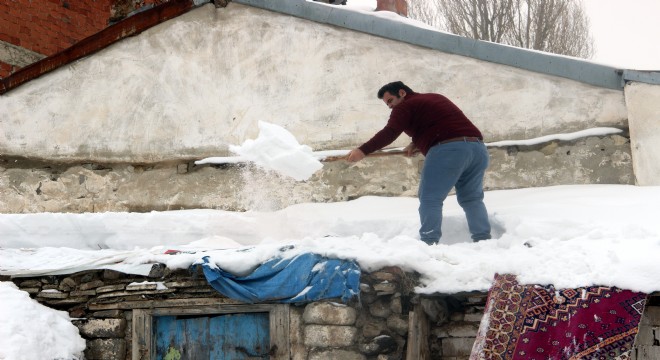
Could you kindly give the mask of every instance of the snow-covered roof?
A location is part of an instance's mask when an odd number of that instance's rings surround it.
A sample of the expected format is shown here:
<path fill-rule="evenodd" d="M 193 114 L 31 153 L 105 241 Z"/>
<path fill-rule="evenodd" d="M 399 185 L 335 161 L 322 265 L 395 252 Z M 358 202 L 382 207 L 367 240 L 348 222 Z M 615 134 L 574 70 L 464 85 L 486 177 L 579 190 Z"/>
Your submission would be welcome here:
<path fill-rule="evenodd" d="M 306 251 L 333 258 L 354 259 L 364 271 L 375 271 L 387 266 L 395 266 L 421 274 L 419 293 L 451 293 L 488 290 L 495 273 L 514 273 L 523 284 L 553 284 L 558 288 L 573 288 L 590 285 L 614 286 L 648 293 L 660 290 L 660 224 L 656 219 L 660 209 L 660 187 L 641 187 L 626 185 L 576 185 L 486 192 L 485 202 L 492 222 L 494 239 L 473 243 L 470 239 L 464 214 L 452 195 L 444 205 L 443 235 L 440 244 L 430 246 L 418 240 L 417 199 L 406 197 L 365 197 L 349 202 L 300 204 L 276 211 L 231 212 L 219 210 L 188 210 L 142 213 L 99 213 L 77 214 L 49 213 L 0 215 L 0 274 L 18 276 L 71 273 L 84 270 L 105 268 L 146 275 L 154 263 L 164 263 L 171 269 L 185 268 L 207 256 L 221 268 L 242 275 L 274 256 L 291 257 Z M 168 255 L 166 250 L 180 250 L 176 255 Z"/>
<path fill-rule="evenodd" d="M 646 292 L 660 291 L 660 262 L 656 261 L 660 250 L 660 224 L 656 220 L 660 204 L 660 187 L 640 187 L 625 185 L 576 185 L 486 192 L 485 202 L 491 219 L 494 239 L 475 243 L 471 241 L 464 214 L 452 195 L 444 204 L 443 236 L 439 244 L 429 246 L 418 239 L 417 199 L 408 197 L 385 198 L 365 197 L 350 202 L 300 204 L 276 211 L 233 212 L 216 210 L 190 210 L 146 213 L 26 214 L 0 214 L 0 275 L 27 276 L 71 273 L 84 270 L 105 268 L 146 275 L 154 263 L 163 263 L 172 268 L 187 268 L 207 256 L 219 267 L 237 274 L 245 274 L 272 257 L 290 257 L 309 252 L 333 258 L 355 260 L 365 271 L 375 271 L 387 266 L 396 266 L 421 274 L 419 293 L 450 293 L 488 290 L 494 275 L 504 273 L 517 275 L 520 283 L 551 284 L 558 288 L 604 285 Z M 261 167 L 302 180 L 317 170 L 313 153 L 282 128 L 262 123 L 262 131 L 256 140 L 247 140 L 238 152 Z M 571 134 L 561 134 L 520 142 L 495 143 L 490 146 L 528 145 L 551 139 L 573 139 L 584 136 L 618 133 L 620 129 L 598 128 Z M 282 163 L 296 162 L 297 167 L 281 167 Z M 267 191 L 260 193 L 266 200 L 270 195 Z M 179 251 L 175 256 L 169 250 Z M 270 156 L 253 156 L 260 153 Z"/>

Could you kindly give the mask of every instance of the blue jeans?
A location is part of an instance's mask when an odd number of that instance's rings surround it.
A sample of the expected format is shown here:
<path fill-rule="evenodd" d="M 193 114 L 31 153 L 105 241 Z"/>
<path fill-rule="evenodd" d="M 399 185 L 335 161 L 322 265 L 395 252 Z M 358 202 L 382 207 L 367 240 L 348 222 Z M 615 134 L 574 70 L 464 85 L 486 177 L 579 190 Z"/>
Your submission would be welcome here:
<path fill-rule="evenodd" d="M 444 201 L 453 187 L 455 187 L 458 202 L 465 212 L 470 232 L 474 241 L 489 239 L 491 229 L 486 208 L 484 204 L 483 177 L 489 163 L 489 156 L 485 145 L 481 142 L 456 141 L 448 143 L 435 145 L 427 153 L 421 176 L 418 196 L 420 202 L 419 211 L 421 226 L 419 233 L 421 240 L 429 244 L 437 242 L 441 236 L 442 210 Z"/>

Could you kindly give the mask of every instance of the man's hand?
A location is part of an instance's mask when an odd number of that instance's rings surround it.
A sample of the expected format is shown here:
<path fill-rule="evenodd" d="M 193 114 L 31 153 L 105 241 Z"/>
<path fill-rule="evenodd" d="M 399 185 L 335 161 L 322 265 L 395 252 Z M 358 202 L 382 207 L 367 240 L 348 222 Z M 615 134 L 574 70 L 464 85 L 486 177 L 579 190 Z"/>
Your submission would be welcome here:
<path fill-rule="evenodd" d="M 346 160 L 350 162 L 357 162 L 361 160 L 366 156 L 363 151 L 358 148 L 355 148 L 347 155 Z"/>
<path fill-rule="evenodd" d="M 416 147 L 416 145 L 415 144 L 411 142 L 408 146 L 406 146 L 403 150 L 406 155 L 406 156 L 411 157 L 415 155 L 421 151 Z"/>

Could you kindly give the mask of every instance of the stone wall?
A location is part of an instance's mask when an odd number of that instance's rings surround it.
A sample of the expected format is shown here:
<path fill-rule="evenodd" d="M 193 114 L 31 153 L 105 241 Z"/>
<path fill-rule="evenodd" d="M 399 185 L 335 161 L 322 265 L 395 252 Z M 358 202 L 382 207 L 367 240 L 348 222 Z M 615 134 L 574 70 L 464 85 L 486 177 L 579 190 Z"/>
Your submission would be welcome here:
<path fill-rule="evenodd" d="M 187 209 L 262 210 L 277 210 L 296 203 L 345 201 L 366 195 L 387 196 L 416 196 L 423 157 L 408 158 L 397 155 L 388 157 L 370 158 L 356 164 L 339 161 L 325 163 L 323 168 L 308 181 L 300 182 L 282 178 L 247 165 L 197 166 L 190 162 L 151 164 L 105 164 L 91 163 L 61 164 L 14 158 L 0 158 L 0 213 L 72 212 L 76 213 L 114 211 L 146 212 Z M 585 138 L 572 141 L 553 141 L 531 146 L 490 147 L 491 164 L 485 176 L 485 190 L 492 190 L 575 184 L 634 184 L 629 138 L 624 134 Z"/>
<path fill-rule="evenodd" d="M 475 292 L 461 296 L 454 296 L 432 297 L 423 299 L 422 304 L 431 321 L 429 344 L 431 354 L 437 354 L 437 358 L 447 360 L 467 360 L 471 352 L 485 308 L 487 298 L 487 294 Z"/>
<path fill-rule="evenodd" d="M 390 267 L 371 273 L 364 273 L 361 279 L 361 297 L 346 304 L 330 301 L 315 302 L 300 306 L 290 305 L 290 343 L 291 359 L 305 360 L 338 359 L 402 359 L 406 356 L 409 327 L 411 310 L 416 306 L 422 306 L 433 318 L 433 326 L 430 352 L 434 358 L 457 359 L 468 355 L 478 327 L 479 311 L 483 311 L 484 294 L 472 296 L 468 307 L 463 307 L 460 298 L 423 298 L 411 292 L 417 283 L 416 275 L 404 273 L 398 268 Z M 68 311 L 83 338 L 87 339 L 86 359 L 123 360 L 132 358 L 132 308 L 141 308 L 177 302 L 201 299 L 210 304 L 236 304 L 236 302 L 223 297 L 208 285 L 201 273 L 184 270 L 172 271 L 160 265 L 155 265 L 148 276 L 127 275 L 110 270 L 88 271 L 67 275 L 12 278 L 14 283 L 42 304 L 60 310 Z"/>
<path fill-rule="evenodd" d="M 29 293 L 34 299 L 47 306 L 68 312 L 74 323 L 79 329 L 81 336 L 87 340 L 87 347 L 84 357 L 89 360 L 118 360 L 131 359 L 132 323 L 132 312 L 131 303 L 164 300 L 182 300 L 194 298 L 216 299 L 220 303 L 228 301 L 209 286 L 202 274 L 185 270 L 172 271 L 160 265 L 154 265 L 150 274 L 146 276 L 128 275 L 110 270 L 86 271 L 68 275 L 50 276 L 43 276 L 31 278 L 16 278 L 12 279 L 20 289 Z M 119 303 L 127 306 L 112 306 Z M 160 282 L 164 288 L 158 289 Z"/>
<path fill-rule="evenodd" d="M 635 341 L 635 348 L 630 360 L 643 360 L 660 359 L 660 296 L 654 296 L 647 303 L 647 307 L 640 322 L 639 332 Z"/>
<path fill-rule="evenodd" d="M 395 267 L 388 267 L 374 272 L 361 274 L 361 296 L 345 305 L 333 300 L 289 306 L 289 338 L 290 358 L 294 360 L 377 360 L 414 359 L 468 360 L 486 304 L 487 294 L 478 292 L 448 295 L 421 295 L 413 293 L 418 281 L 416 274 L 406 273 Z M 67 311 L 80 331 L 81 336 L 87 340 L 86 360 L 128 360 L 132 358 L 132 309 L 143 308 L 182 306 L 194 309 L 194 303 L 236 305 L 235 301 L 225 298 L 209 286 L 201 272 L 185 270 L 173 271 L 156 263 L 148 276 L 127 275 L 110 270 L 85 271 L 73 274 L 10 279 L 21 289 L 46 306 Z M 640 326 L 640 332 L 636 340 L 634 360 L 655 360 L 660 352 L 660 296 L 656 295 L 650 298 Z M 418 344 L 411 341 L 416 317 L 423 317 L 428 327 Z M 0 280 L 11 280 L 6 276 Z"/>
<path fill-rule="evenodd" d="M 297 352 L 294 359 L 374 359 L 402 359 L 405 353 L 409 322 L 408 315 L 411 309 L 412 293 L 416 280 L 412 275 L 403 272 L 397 268 L 387 268 L 370 274 L 363 274 L 361 281 L 361 297 L 359 302 L 354 302 L 349 306 L 328 302 L 312 303 L 297 311 L 301 320 L 297 322 L 298 326 L 292 330 L 302 334 L 304 347 Z"/>

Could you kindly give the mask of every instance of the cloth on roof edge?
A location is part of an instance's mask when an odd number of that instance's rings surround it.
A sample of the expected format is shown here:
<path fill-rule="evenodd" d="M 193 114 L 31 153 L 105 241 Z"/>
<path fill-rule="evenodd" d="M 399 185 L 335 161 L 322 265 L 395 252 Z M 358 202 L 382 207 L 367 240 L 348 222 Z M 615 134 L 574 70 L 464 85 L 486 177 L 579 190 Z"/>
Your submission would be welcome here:
<path fill-rule="evenodd" d="M 472 351 L 470 360 L 493 359 L 511 360 L 560 359 L 629 359 L 648 294 L 610 287 L 594 286 L 575 289 L 556 289 L 552 286 L 520 285 L 514 275 L 497 275 L 489 293 L 486 309 Z"/>
<path fill-rule="evenodd" d="M 327 258 L 311 253 L 305 253 L 291 258 L 272 258 L 259 266 L 247 276 L 236 276 L 219 268 L 209 261 L 209 256 L 204 256 L 202 265 L 204 274 L 211 287 L 227 297 L 247 303 L 268 302 L 293 303 L 303 303 L 332 298 L 341 298 L 344 303 L 359 294 L 360 268 L 354 261 Z"/>

